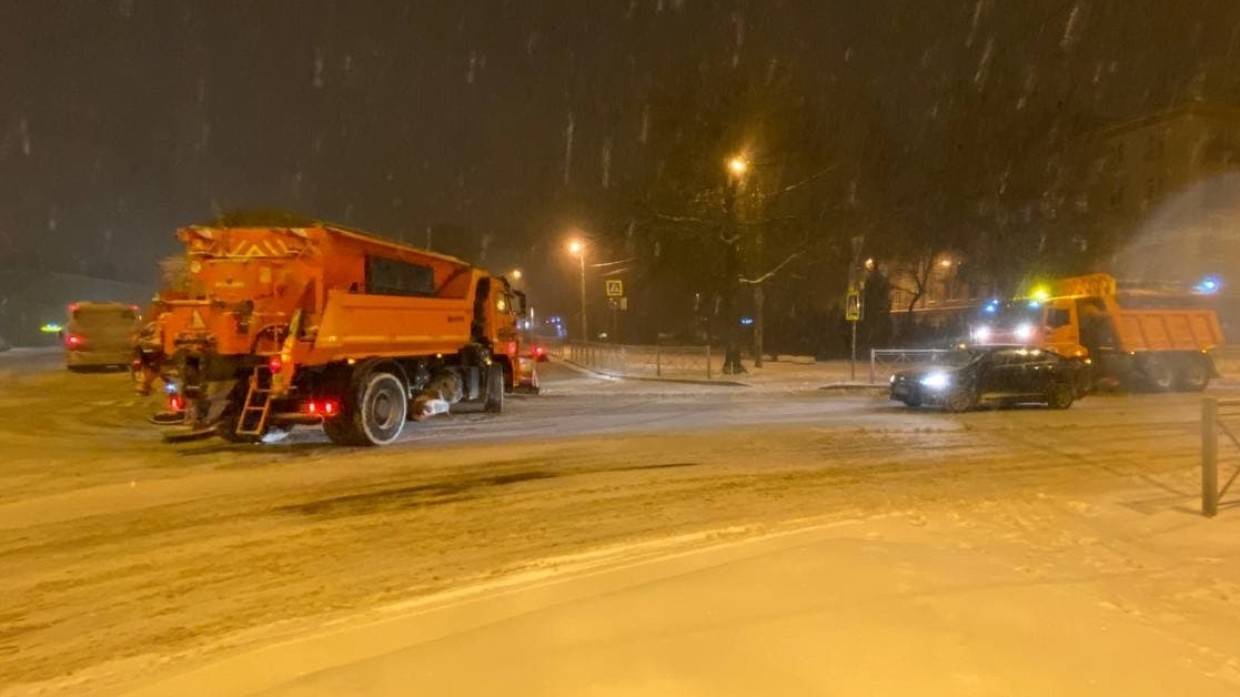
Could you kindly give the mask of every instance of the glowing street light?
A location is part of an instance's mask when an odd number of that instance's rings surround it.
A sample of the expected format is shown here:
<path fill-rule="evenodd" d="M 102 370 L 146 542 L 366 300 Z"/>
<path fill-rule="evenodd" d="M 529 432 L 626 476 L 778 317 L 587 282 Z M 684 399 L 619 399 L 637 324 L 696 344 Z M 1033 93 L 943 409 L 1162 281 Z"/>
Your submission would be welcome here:
<path fill-rule="evenodd" d="M 749 164 L 742 156 L 733 156 L 727 163 L 727 168 L 732 175 L 738 177 L 743 176 L 747 171 Z"/>
<path fill-rule="evenodd" d="M 570 253 L 575 256 L 581 256 L 584 251 L 584 244 L 580 239 L 574 238 L 567 243 L 567 248 Z"/>
<path fill-rule="evenodd" d="M 520 269 L 515 269 L 511 271 L 511 276 L 513 280 L 518 281 L 522 279 L 522 273 Z"/>

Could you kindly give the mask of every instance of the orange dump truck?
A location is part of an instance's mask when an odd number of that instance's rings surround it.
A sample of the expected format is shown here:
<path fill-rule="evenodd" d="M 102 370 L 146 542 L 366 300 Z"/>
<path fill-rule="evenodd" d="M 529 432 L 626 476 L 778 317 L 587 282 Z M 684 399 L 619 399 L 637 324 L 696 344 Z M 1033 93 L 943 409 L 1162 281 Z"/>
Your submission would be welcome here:
<path fill-rule="evenodd" d="M 472 402 L 493 413 L 502 410 L 505 391 L 534 382 L 532 362 L 522 358 L 517 323 L 525 299 L 504 280 L 458 259 L 421 250 L 334 225 L 320 224 L 307 227 L 188 227 L 177 231 L 187 253 L 184 287 L 161 292 L 139 346 L 140 391 L 162 379 L 170 407 L 157 421 L 179 425 L 173 438 L 217 434 L 233 441 L 257 441 L 298 424 L 321 425 L 333 442 L 352 445 L 384 445 L 397 439 L 408 420 L 444 410 L 451 404 Z"/>
<path fill-rule="evenodd" d="M 1104 273 L 1057 280 L 1049 289 L 1001 308 L 991 303 L 983 309 L 983 320 L 972 328 L 972 341 L 981 344 L 1018 344 L 1042 347 L 1091 364 L 1094 382 L 1139 389 L 1200 391 L 1218 374 L 1211 353 L 1225 342 L 1215 310 L 1208 308 L 1200 295 L 1147 292 L 1139 289 L 1121 289 L 1114 278 Z"/>

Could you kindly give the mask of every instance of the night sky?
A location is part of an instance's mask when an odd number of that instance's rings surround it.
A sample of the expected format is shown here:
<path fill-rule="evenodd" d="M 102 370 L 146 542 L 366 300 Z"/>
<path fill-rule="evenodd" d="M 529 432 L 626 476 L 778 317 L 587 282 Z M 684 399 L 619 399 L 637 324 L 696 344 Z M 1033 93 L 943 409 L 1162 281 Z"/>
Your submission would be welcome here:
<path fill-rule="evenodd" d="M 836 93 L 865 94 L 865 109 L 840 98 L 839 124 L 870 123 L 912 162 L 943 129 L 924 128 L 926 122 L 949 117 L 962 89 L 984 96 L 968 103 L 987 121 L 1009 124 L 1050 107 L 1072 118 L 1055 126 L 1078 130 L 1198 98 L 1237 102 L 1240 3 L 1103 1 L 821 2 L 656 0 L 479 2 L 237 2 L 0 0 L 0 267 L 28 266 L 150 281 L 158 258 L 175 251 L 173 229 L 238 207 L 288 209 L 423 243 L 428 225 L 465 229 L 487 240 L 484 265 L 539 267 L 571 227 L 593 225 L 592 193 L 638 183 L 659 167 L 655 130 L 691 127 L 648 109 L 648 95 L 735 72 L 787 71 L 793 87 L 833 105 Z M 840 128 L 841 140 L 861 132 Z"/>

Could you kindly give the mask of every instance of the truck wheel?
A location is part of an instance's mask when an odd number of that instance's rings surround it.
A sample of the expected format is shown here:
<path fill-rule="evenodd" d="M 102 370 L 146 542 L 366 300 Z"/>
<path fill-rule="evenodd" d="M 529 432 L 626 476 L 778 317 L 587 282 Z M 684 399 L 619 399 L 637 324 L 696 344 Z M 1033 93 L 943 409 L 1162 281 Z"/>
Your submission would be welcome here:
<path fill-rule="evenodd" d="M 1174 385 L 1174 372 L 1169 362 L 1160 356 L 1146 355 L 1140 363 L 1142 373 L 1145 379 L 1146 385 L 1151 391 L 1164 392 L 1171 390 Z"/>
<path fill-rule="evenodd" d="M 1176 380 L 1176 389 L 1182 391 L 1199 392 L 1204 390 L 1208 385 L 1211 376 L 1205 361 L 1195 356 L 1191 356 L 1186 358 L 1177 373 Z"/>
<path fill-rule="evenodd" d="M 483 410 L 488 413 L 501 413 L 504 405 L 505 379 L 505 372 L 502 363 L 496 362 L 489 367 L 487 376 L 486 397 Z"/>
<path fill-rule="evenodd" d="M 345 396 L 340 415 L 324 422 L 324 431 L 333 442 L 344 445 L 377 446 L 389 444 L 397 439 L 403 430 L 407 418 L 408 396 L 404 383 L 396 374 L 382 370 L 356 373 Z"/>
<path fill-rule="evenodd" d="M 1053 385 L 1050 390 L 1047 397 L 1047 403 L 1050 408 L 1057 409 L 1068 409 L 1074 401 L 1075 397 L 1075 389 L 1069 384 L 1064 383 Z"/>

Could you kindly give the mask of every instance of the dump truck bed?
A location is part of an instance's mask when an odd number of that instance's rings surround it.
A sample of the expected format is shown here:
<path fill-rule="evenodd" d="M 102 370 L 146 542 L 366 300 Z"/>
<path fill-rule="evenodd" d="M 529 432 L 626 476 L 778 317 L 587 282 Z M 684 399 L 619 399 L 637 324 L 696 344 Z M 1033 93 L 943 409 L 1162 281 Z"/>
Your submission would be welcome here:
<path fill-rule="evenodd" d="M 1207 351 L 1223 344 L 1223 335 L 1215 312 L 1211 310 L 1185 309 L 1150 309 L 1134 310 L 1120 309 L 1114 313 L 1114 323 L 1121 350 L 1132 352 L 1171 351 Z"/>
<path fill-rule="evenodd" d="M 324 363 L 341 356 L 358 355 L 382 356 L 423 355 L 454 352 L 470 341 L 470 323 L 473 301 L 467 298 L 401 297 L 351 294 L 340 291 L 331 291 L 312 348 L 305 359 L 311 363 Z"/>

